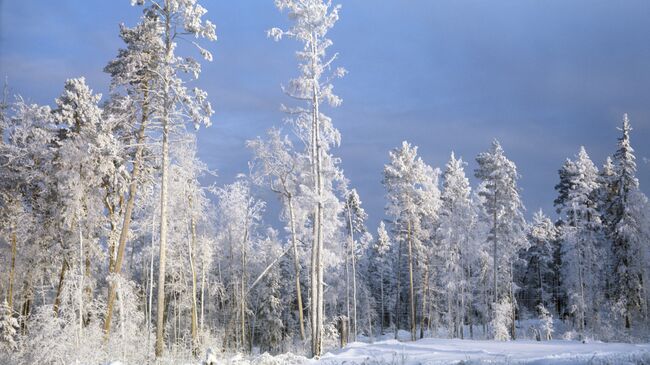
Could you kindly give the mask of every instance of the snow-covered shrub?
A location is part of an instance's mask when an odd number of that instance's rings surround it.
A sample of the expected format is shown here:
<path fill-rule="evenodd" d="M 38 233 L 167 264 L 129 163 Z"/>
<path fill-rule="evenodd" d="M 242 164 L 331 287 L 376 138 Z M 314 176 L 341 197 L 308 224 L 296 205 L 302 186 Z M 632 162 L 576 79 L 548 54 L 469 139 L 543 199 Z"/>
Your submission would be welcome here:
<path fill-rule="evenodd" d="M 548 340 L 552 340 L 552 335 L 554 331 L 553 324 L 553 318 L 549 311 L 545 308 L 543 304 L 539 304 L 537 307 L 539 315 L 539 330 L 541 339 Z"/>
<path fill-rule="evenodd" d="M 0 306 L 0 363 L 12 363 L 14 362 L 13 358 L 17 355 L 17 351 L 19 347 L 18 334 L 19 325 L 18 320 L 14 317 L 11 309 L 8 305 L 6 299 Z"/>
<path fill-rule="evenodd" d="M 124 279 L 121 275 L 113 275 L 109 279 L 115 287 L 117 292 L 116 311 L 113 319 L 115 322 L 111 327 L 112 329 L 108 343 L 108 353 L 112 355 L 112 360 L 119 360 L 126 364 L 140 364 L 145 363 L 149 354 L 152 354 L 151 347 L 154 339 L 153 335 L 147 333 L 147 326 L 145 322 L 144 315 L 139 306 L 141 299 L 138 295 L 138 288 L 135 282 Z"/>
<path fill-rule="evenodd" d="M 335 348 L 339 346 L 339 332 L 336 325 L 336 321 L 332 321 L 325 324 L 323 330 L 323 349 L 328 349 Z"/>
<path fill-rule="evenodd" d="M 17 341 L 17 337 L 19 325 L 17 320 L 13 317 L 11 308 L 8 305 L 6 299 L 1 306 L 0 304 L 0 349 L 3 352 L 11 352 L 17 349 L 18 345 Z"/>
<path fill-rule="evenodd" d="M 103 323 L 101 319 L 105 309 L 102 303 L 95 301 L 89 303 L 79 300 L 78 275 L 70 275 L 65 281 L 60 295 L 61 299 L 58 313 L 54 312 L 51 305 L 44 305 L 38 308 L 30 319 L 28 326 L 30 334 L 25 341 L 26 352 L 22 363 L 33 364 L 71 364 L 81 361 L 87 364 L 102 364 L 108 359 L 103 344 Z"/>
<path fill-rule="evenodd" d="M 500 302 L 495 304 L 495 310 L 494 316 L 490 324 L 492 332 L 492 336 L 494 340 L 507 341 L 511 339 L 509 329 L 512 323 L 512 304 L 508 298 L 503 298 Z"/>

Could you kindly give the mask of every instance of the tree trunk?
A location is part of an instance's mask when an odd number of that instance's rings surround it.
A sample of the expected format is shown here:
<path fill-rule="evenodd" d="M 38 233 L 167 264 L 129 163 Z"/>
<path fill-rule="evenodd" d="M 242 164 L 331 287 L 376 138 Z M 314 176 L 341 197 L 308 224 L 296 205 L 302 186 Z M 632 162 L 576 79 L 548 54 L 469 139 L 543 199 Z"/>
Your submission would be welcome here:
<path fill-rule="evenodd" d="M 347 329 L 346 334 L 350 335 L 349 334 L 349 330 L 351 327 L 350 299 L 350 285 L 349 262 L 350 257 L 348 253 L 348 249 L 346 247 L 345 252 L 346 252 L 345 257 L 345 288 L 346 296 L 345 294 L 346 308 L 346 313 Z M 349 342 L 349 338 L 346 338 L 346 343 Z M 349 247 L 349 241 L 348 244 Z"/>
<path fill-rule="evenodd" d="M 289 194 L 287 198 L 288 202 L 290 217 L 290 224 L 292 244 L 293 248 L 294 264 L 295 274 L 296 294 L 298 305 L 298 311 L 300 328 L 300 332 L 301 340 L 305 340 L 304 316 L 303 311 L 303 305 L 301 289 L 300 276 L 300 264 L 297 245 L 297 237 L 295 225 L 295 214 L 293 206 L 292 196 Z"/>
<path fill-rule="evenodd" d="M 242 243 L 242 264 L 241 287 L 241 298 L 240 302 L 241 320 L 241 330 L 242 344 L 242 348 L 246 347 L 246 291 L 245 293 L 246 287 L 246 244 L 248 240 L 248 229 L 246 229 Z"/>
<path fill-rule="evenodd" d="M 157 315 L 156 341 L 155 352 L 156 358 L 162 357 L 164 346 L 164 324 L 165 292 L 165 272 L 168 223 L 167 215 L 168 203 L 169 155 L 169 138 L 171 103 L 169 85 L 165 85 L 162 124 L 162 166 L 160 210 L 161 214 L 160 219 L 160 242 L 159 269 Z M 164 62 L 170 65 L 173 61 L 172 35 L 171 25 L 172 17 L 169 0 L 165 0 L 165 6 L 163 10 L 165 14 L 165 46 L 166 54 Z"/>
<path fill-rule="evenodd" d="M 511 325 L 511 338 L 516 341 L 516 328 L 515 324 L 516 316 L 516 300 L 514 294 L 514 269 L 512 261 L 510 264 L 510 287 L 511 309 L 511 318 L 512 316 Z"/>
<path fill-rule="evenodd" d="M 205 258 L 201 257 L 201 287 L 200 291 L 201 293 L 200 300 L 201 304 L 200 313 L 200 323 L 199 327 L 202 333 L 204 326 L 204 319 L 205 299 L 205 295 L 204 297 L 205 289 Z"/>
<path fill-rule="evenodd" d="M 494 300 L 495 306 L 498 301 L 498 288 L 497 273 L 498 269 L 497 260 L 497 218 L 497 211 L 496 207 L 497 201 L 497 193 L 495 190 L 494 198 L 493 227 L 493 236 L 494 240 L 493 253 L 493 270 Z"/>
<path fill-rule="evenodd" d="M 318 51 L 315 46 L 319 39 L 314 31 L 311 35 L 311 68 L 314 72 L 312 81 L 312 147 L 311 145 L 313 172 L 316 196 L 317 201 L 315 205 L 314 222 L 314 237 L 312 259 L 312 346 L 312 355 L 317 358 L 321 356 L 322 348 L 323 316 L 324 312 L 323 303 L 323 286 L 322 243 L 322 228 L 323 210 L 322 203 L 323 193 L 321 156 L 319 110 L 319 86 L 316 72 L 318 55 Z"/>
<path fill-rule="evenodd" d="M 65 258 L 64 258 L 62 262 L 62 266 L 60 271 L 59 280 L 55 296 L 53 307 L 53 309 L 55 316 L 58 316 L 58 311 L 60 304 L 60 297 L 63 286 L 64 281 L 66 272 L 68 268 L 68 264 Z"/>
<path fill-rule="evenodd" d="M 371 343 L 373 342 L 372 319 L 370 301 L 370 295 L 368 291 L 366 291 L 366 300 L 367 306 L 366 311 L 367 309 L 368 323 L 368 334 Z"/>
<path fill-rule="evenodd" d="M 79 314 L 78 322 L 79 320 L 78 336 L 77 340 L 79 344 L 82 336 L 83 322 L 83 289 L 84 285 L 83 258 L 83 252 L 84 248 L 83 243 L 83 235 L 80 220 L 78 220 L 79 246 L 79 286 L 77 296 L 78 294 L 78 306 Z"/>
<path fill-rule="evenodd" d="M 352 329 L 353 333 L 353 340 L 356 341 L 357 339 L 358 328 L 357 327 L 357 298 L 356 275 L 356 271 L 355 244 L 353 236 L 351 231 L 350 237 L 351 239 L 351 250 L 352 272 L 353 294 L 353 325 Z"/>
<path fill-rule="evenodd" d="M 196 224 L 194 216 L 192 214 L 190 223 L 191 227 L 191 240 L 188 245 L 190 267 L 191 269 L 192 283 L 191 323 L 192 350 L 194 355 L 198 355 L 198 331 L 197 298 L 196 272 L 194 262 L 194 254 L 196 247 Z M 192 202 L 190 198 L 190 213 L 192 210 Z"/>
<path fill-rule="evenodd" d="M 410 308 L 410 320 L 411 340 L 414 341 L 416 340 L 416 322 L 415 301 L 414 288 L 413 265 L 413 254 L 411 230 L 411 223 L 409 219 L 408 224 L 408 244 L 409 266 L 409 286 Z"/>
<path fill-rule="evenodd" d="M 168 184 L 168 173 L 169 135 L 169 129 L 168 120 L 164 120 L 163 130 L 162 153 L 162 173 L 161 196 L 161 211 L 160 234 L 158 291 L 156 340 L 155 354 L 157 358 L 162 357 L 164 345 L 164 340 L 163 336 L 164 332 L 165 284 L 165 275 L 166 253 L 168 221 L 167 216 Z"/>
<path fill-rule="evenodd" d="M 420 323 L 420 340 L 424 337 L 426 306 L 428 302 L 428 292 L 429 270 L 429 266 L 427 262 L 425 262 L 425 266 L 424 283 L 423 282 L 424 287 L 422 291 L 422 311 Z"/>
<path fill-rule="evenodd" d="M 155 221 L 156 213 L 152 214 L 151 248 L 150 257 L 149 277 L 148 290 L 148 304 L 147 319 L 147 349 L 150 349 L 151 326 L 152 322 L 153 300 L 153 287 L 154 265 L 154 255 L 155 233 Z M 152 190 L 152 202 L 154 194 Z"/>
<path fill-rule="evenodd" d="M 383 335 L 384 331 L 384 321 L 385 317 L 384 304 L 384 285 L 383 274 L 383 270 L 380 269 L 380 288 L 381 306 L 381 310 L 380 331 L 379 335 Z"/>
<path fill-rule="evenodd" d="M 394 332 L 395 339 L 398 339 L 399 326 L 400 316 L 400 306 L 401 284 L 401 256 L 402 242 L 400 239 L 398 246 L 398 252 L 397 257 L 398 261 L 397 266 L 397 275 L 396 273 L 397 279 L 396 292 L 395 313 L 395 334 Z"/>

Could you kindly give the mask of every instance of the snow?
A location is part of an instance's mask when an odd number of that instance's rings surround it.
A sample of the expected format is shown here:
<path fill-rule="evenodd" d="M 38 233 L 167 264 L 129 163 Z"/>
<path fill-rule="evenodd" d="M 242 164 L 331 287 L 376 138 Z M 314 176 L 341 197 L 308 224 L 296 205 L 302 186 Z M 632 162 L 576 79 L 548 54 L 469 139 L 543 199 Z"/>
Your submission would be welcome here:
<path fill-rule="evenodd" d="M 290 353 L 273 356 L 266 353 L 255 356 L 249 356 L 242 354 L 233 355 L 210 353 L 212 364 L 247 365 L 402 365 L 485 364 L 525 364 L 540 365 L 559 364 L 563 365 L 598 364 L 650 364 L 650 343 L 636 344 L 624 343 L 586 342 L 567 340 L 556 340 L 544 341 L 526 340 L 506 341 L 429 338 L 418 340 L 414 342 L 393 339 L 393 334 L 385 334 L 381 340 L 373 343 L 359 342 L 349 343 L 346 347 L 325 353 L 320 359 L 310 359 Z M 400 330 L 399 339 L 410 339 L 410 332 Z M 205 361 L 200 364 L 211 364 Z M 360 336 L 363 341 L 367 338 Z"/>
<path fill-rule="evenodd" d="M 501 342 L 501 341 L 446 339 L 424 339 L 413 342 L 402 342 L 392 339 L 369 344 L 357 342 L 351 343 L 344 348 L 323 355 L 319 361 L 312 360 L 311 364 L 401 364 L 406 365 L 427 364 L 485 364 L 585 364 L 589 363 L 620 364 L 630 363 L 639 364 L 650 362 L 650 344 L 603 343 L 599 342 L 584 343 L 577 341 L 554 340 L 541 342 L 528 340 Z"/>

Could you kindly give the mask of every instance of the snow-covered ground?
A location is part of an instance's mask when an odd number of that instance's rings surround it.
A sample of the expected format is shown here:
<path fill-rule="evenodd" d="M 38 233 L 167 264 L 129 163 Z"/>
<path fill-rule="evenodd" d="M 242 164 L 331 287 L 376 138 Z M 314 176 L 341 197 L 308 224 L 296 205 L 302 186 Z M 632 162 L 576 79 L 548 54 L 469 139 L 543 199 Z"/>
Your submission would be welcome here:
<path fill-rule="evenodd" d="M 338 349 L 324 354 L 320 360 L 309 359 L 289 353 L 276 356 L 265 354 L 254 357 L 239 356 L 216 359 L 216 364 L 239 365 L 410 365 L 457 364 L 469 365 L 482 364 L 531 364 L 538 365 L 559 364 L 564 365 L 583 364 L 634 365 L 650 364 L 650 343 L 640 344 L 594 342 L 583 343 L 579 341 L 557 340 L 539 342 L 534 340 L 500 341 L 428 338 L 413 342 L 388 339 L 372 343 L 354 342 L 342 349 Z"/>
<path fill-rule="evenodd" d="M 452 339 L 423 339 L 413 342 L 402 342 L 395 340 L 386 340 L 371 344 L 355 342 L 342 349 L 324 355 L 319 362 L 312 361 L 311 363 L 330 364 L 402 364 L 406 365 L 427 364 L 650 364 L 650 344 L 635 344 L 592 342 L 584 343 L 577 341 L 556 340 L 540 342 L 527 340 L 510 341 L 508 342 Z"/>

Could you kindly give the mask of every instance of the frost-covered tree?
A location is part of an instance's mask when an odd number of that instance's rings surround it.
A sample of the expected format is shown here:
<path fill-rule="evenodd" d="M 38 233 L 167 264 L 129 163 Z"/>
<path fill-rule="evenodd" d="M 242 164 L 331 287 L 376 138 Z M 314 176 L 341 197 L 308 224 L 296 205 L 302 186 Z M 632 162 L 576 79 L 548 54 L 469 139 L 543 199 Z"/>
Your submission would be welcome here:
<path fill-rule="evenodd" d="M 263 282 L 258 286 L 257 293 L 259 300 L 259 308 L 257 316 L 256 327 L 259 327 L 260 334 L 259 339 L 260 348 L 265 351 L 276 353 L 281 349 L 283 338 L 284 324 L 281 317 L 282 315 L 283 301 L 281 295 L 281 281 L 279 266 L 274 264 L 274 260 L 283 255 L 281 246 L 277 238 L 277 233 L 271 231 L 265 239 L 260 242 L 260 251 L 265 258 L 263 261 L 265 267 L 271 268 L 264 274 Z"/>
<path fill-rule="evenodd" d="M 440 240 L 444 267 L 441 276 L 442 281 L 446 284 L 443 288 L 447 298 L 447 323 L 449 333 L 459 337 L 463 337 L 463 329 L 468 310 L 468 305 L 471 305 L 471 275 L 477 258 L 474 234 L 476 230 L 476 212 L 471 200 L 471 188 L 464 170 L 465 162 L 452 153 L 443 173 L 443 186 L 441 197 L 440 219 L 437 234 Z"/>
<path fill-rule="evenodd" d="M 365 259 L 368 261 L 368 283 L 370 291 L 379 307 L 378 312 L 380 335 L 384 333 L 385 327 L 389 327 L 391 323 L 390 310 L 390 303 L 392 303 L 390 296 L 394 282 L 394 277 L 391 253 L 394 249 L 388 232 L 383 221 L 382 221 L 377 229 L 377 235 L 375 241 L 369 248 L 369 252 Z"/>
<path fill-rule="evenodd" d="M 539 325 L 540 339 L 548 340 L 552 340 L 552 335 L 554 331 L 553 322 L 553 317 L 543 304 L 540 303 L 537 307 L 538 313 Z"/>
<path fill-rule="evenodd" d="M 490 229 L 486 240 L 492 244 L 493 303 L 505 303 L 500 299 L 506 296 L 510 297 L 509 306 L 513 309 L 511 324 L 514 322 L 516 303 L 514 303 L 513 270 L 515 256 L 519 249 L 525 246 L 525 221 L 523 215 L 524 208 L 519 196 L 519 191 L 517 183 L 519 177 L 515 164 L 506 157 L 504 151 L 499 142 L 495 140 L 489 150 L 478 155 L 476 159 L 478 167 L 475 171 L 475 176 L 482 181 L 478 190 L 478 194 L 481 199 L 481 208 L 483 219 L 490 222 Z M 514 336 L 514 326 L 511 330 L 511 336 Z"/>
<path fill-rule="evenodd" d="M 430 233 L 423 218 L 432 218 L 432 213 L 437 211 L 437 206 L 439 195 L 437 184 L 437 177 L 440 170 L 435 170 L 426 164 L 417 154 L 417 148 L 404 141 L 400 148 L 396 148 L 389 152 L 390 162 L 384 166 L 384 172 L 383 183 L 386 190 L 386 214 L 392 218 L 396 239 L 400 242 L 397 254 L 397 294 L 395 314 L 396 318 L 396 334 L 399 327 L 399 315 L 401 276 L 401 264 L 402 248 L 407 249 L 408 284 L 409 321 L 412 340 L 416 338 L 415 276 L 414 270 L 415 260 L 419 253 L 414 251 L 420 247 L 422 242 L 430 238 Z M 425 283 L 429 281 L 424 279 Z"/>
<path fill-rule="evenodd" d="M 351 265 L 352 293 L 352 317 L 349 316 L 350 307 L 348 304 L 348 318 L 353 318 L 351 327 L 353 339 L 356 341 L 356 337 L 358 333 L 357 322 L 357 264 L 359 251 L 354 237 L 362 238 L 360 236 L 366 232 L 365 223 L 367 215 L 361 205 L 361 201 L 355 188 L 345 193 L 345 217 L 348 236 L 348 247 L 346 257 L 350 258 Z M 347 296 L 349 301 L 349 290 L 346 290 Z M 347 260 L 346 261 L 346 273 L 347 271 Z"/>
<path fill-rule="evenodd" d="M 26 329 L 28 318 L 32 311 L 35 292 L 34 288 L 45 273 L 57 270 L 51 267 L 58 266 L 63 274 L 67 269 L 66 262 L 60 254 L 61 224 L 58 207 L 59 203 L 58 192 L 54 177 L 55 173 L 52 162 L 56 154 L 57 131 L 50 107 L 26 103 L 20 95 L 10 106 L 4 120 L 2 141 L 0 149 L 0 231 L 9 248 L 9 252 L 3 252 L 7 269 L 6 297 L 10 307 L 15 308 L 14 300 L 22 299 L 19 311 L 21 315 L 21 326 Z M 60 280 L 55 296 L 60 292 L 61 282 Z"/>
<path fill-rule="evenodd" d="M 588 317 L 596 319 L 598 306 L 602 301 L 599 287 L 602 278 L 598 276 L 602 269 L 602 251 L 600 245 L 602 241 L 600 214 L 597 209 L 597 203 L 594 199 L 598 185 L 597 181 L 598 171 L 582 146 L 576 158 L 572 163 L 565 163 L 565 166 L 570 166 L 566 198 L 562 212 L 562 218 L 565 223 L 561 228 L 562 240 L 562 269 L 564 278 L 562 282 L 564 290 L 567 295 L 569 310 L 576 322 L 580 331 L 584 331 Z"/>
<path fill-rule="evenodd" d="M 218 213 L 217 223 L 218 241 L 221 251 L 221 256 L 224 260 L 220 265 L 227 270 L 223 278 L 225 287 L 224 300 L 225 310 L 228 314 L 228 320 L 224 324 L 226 333 L 224 340 L 226 347 L 245 349 L 249 347 L 249 342 L 246 318 L 249 314 L 249 305 L 247 301 L 247 292 L 251 275 L 248 263 L 251 259 L 252 253 L 252 245 L 256 238 L 258 228 L 261 222 L 262 214 L 265 204 L 252 196 L 249 182 L 241 177 L 235 182 L 218 189 L 216 193 L 218 202 L 216 209 Z"/>
<path fill-rule="evenodd" d="M 119 50 L 117 57 L 109 62 L 104 71 L 110 75 L 112 96 L 109 105 L 111 115 L 116 117 L 120 129 L 125 132 L 123 137 L 126 143 L 133 146 L 125 151 L 132 163 L 128 176 L 128 191 L 120 195 L 116 202 L 109 200 L 107 205 L 115 233 L 109 241 L 110 274 L 121 273 L 127 243 L 130 233 L 136 198 L 142 185 L 142 174 L 146 172 L 145 159 L 147 154 L 146 135 L 147 129 L 151 126 L 152 112 L 155 108 L 153 104 L 158 101 L 153 90 L 159 77 L 159 69 L 163 61 L 164 47 L 161 35 L 161 25 L 154 12 L 146 12 L 136 26 L 130 28 L 122 24 L 120 28 L 120 37 L 125 44 L 125 48 Z M 108 339 L 110 333 L 114 304 L 117 292 L 111 284 L 109 289 L 104 328 Z M 122 218 L 117 212 L 123 210 Z M 120 219 L 122 224 L 118 228 Z"/>
<path fill-rule="evenodd" d="M 53 161 L 55 183 L 59 192 L 58 198 L 61 206 L 58 216 L 64 230 L 61 242 L 75 242 L 78 248 L 77 254 L 72 255 L 73 250 L 70 244 L 64 253 L 69 265 L 77 271 L 80 282 L 77 288 L 79 311 L 83 311 L 84 322 L 88 320 L 85 305 L 92 301 L 95 276 L 92 271 L 97 265 L 92 263 L 103 253 L 99 242 L 106 222 L 104 212 L 105 204 L 103 200 L 111 182 L 119 181 L 120 169 L 122 162 L 120 143 L 113 134 L 113 124 L 105 120 L 98 104 L 102 94 L 94 94 L 82 78 L 66 80 L 63 93 L 56 100 L 57 107 L 53 112 L 54 120 L 58 127 L 57 153 Z"/>
<path fill-rule="evenodd" d="M 540 305 L 547 307 L 556 302 L 556 290 L 555 286 L 557 282 L 555 264 L 555 254 L 558 235 L 557 229 L 551 220 L 540 209 L 534 214 L 528 230 L 528 239 L 531 245 L 522 254 L 522 258 L 524 262 L 525 268 L 521 282 L 524 303 L 529 309 L 533 309 Z"/>
<path fill-rule="evenodd" d="M 287 95 L 301 102 L 302 106 L 282 108 L 292 116 L 292 120 L 300 138 L 306 145 L 310 163 L 310 186 L 314 210 L 312 214 L 313 237 L 310 276 L 310 294 L 311 348 L 313 356 L 318 357 L 322 353 L 324 316 L 323 275 L 324 270 L 323 257 L 324 245 L 325 203 L 334 170 L 334 162 L 329 154 L 330 145 L 338 144 L 340 138 L 338 132 L 333 126 L 330 118 L 321 112 L 322 106 L 327 105 L 334 107 L 340 105 L 341 99 L 333 93 L 332 79 L 344 76 L 346 71 L 342 68 L 338 68 L 333 72 L 329 71 L 338 54 L 327 56 L 326 51 L 333 43 L 326 35 L 338 20 L 340 6 L 332 6 L 330 1 L 316 0 L 278 0 L 274 2 L 280 10 L 287 10 L 289 17 L 293 22 L 292 26 L 285 30 L 274 28 L 268 31 L 268 35 L 279 41 L 282 37 L 289 37 L 301 42 L 304 48 L 296 53 L 299 63 L 300 75 L 289 82 L 288 86 L 282 89 Z"/>
<path fill-rule="evenodd" d="M 159 272 L 158 284 L 157 311 L 156 354 L 159 358 L 163 354 L 164 342 L 163 331 L 165 291 L 165 257 L 168 233 L 169 144 L 170 134 L 184 129 L 187 123 L 191 123 L 197 128 L 201 125 L 209 126 L 213 111 L 206 92 L 195 87 L 190 91 L 187 86 L 187 82 L 198 78 L 200 71 L 200 63 L 190 57 L 181 57 L 176 54 L 177 42 L 187 36 L 206 39 L 210 41 L 216 40 L 215 25 L 208 20 L 202 19 L 207 10 L 194 0 L 137 0 L 131 2 L 135 5 L 145 6 L 145 13 L 155 21 L 156 36 L 162 44 L 161 53 L 153 57 L 159 60 L 154 73 L 156 76 L 150 82 L 151 98 L 148 105 L 150 109 L 150 118 L 161 130 L 162 137 L 161 156 L 161 202 Z M 193 40 L 188 41 L 198 49 L 205 60 L 212 61 L 212 54 Z"/>
<path fill-rule="evenodd" d="M 492 332 L 492 339 L 499 341 L 507 341 L 512 339 L 510 329 L 513 324 L 514 318 L 512 317 L 513 305 L 509 297 L 505 296 L 499 302 L 495 304 L 494 315 L 490 323 L 490 327 Z"/>
<path fill-rule="evenodd" d="M 17 350 L 18 346 L 18 334 L 19 324 L 6 300 L 0 305 L 0 348 L 4 354 Z"/>
<path fill-rule="evenodd" d="M 294 151 L 293 144 L 287 136 L 282 136 L 278 129 L 270 129 L 266 141 L 259 138 L 247 142 L 247 146 L 253 151 L 254 159 L 252 164 L 254 181 L 268 183 L 271 190 L 280 196 L 283 206 L 283 218 L 287 222 L 292 247 L 297 308 L 298 313 L 301 339 L 305 340 L 305 332 L 303 314 L 303 302 L 301 280 L 301 256 L 298 245 L 300 230 L 304 229 L 305 218 L 303 212 L 297 205 L 303 197 L 300 190 L 300 185 L 304 183 L 302 173 L 307 162 L 305 156 Z"/>
<path fill-rule="evenodd" d="M 612 179 L 612 187 L 613 193 L 609 209 L 611 216 L 610 227 L 612 243 L 612 299 L 614 300 L 615 310 L 624 320 L 624 328 L 630 329 L 635 315 L 647 310 L 643 290 L 643 284 L 646 272 L 643 258 L 649 241 L 647 222 L 647 198 L 639 189 L 639 183 L 636 177 L 636 165 L 634 151 L 630 142 L 630 133 L 632 129 L 628 117 L 625 113 L 621 129 L 622 135 L 618 140 L 618 149 L 614 155 L 614 175 Z"/>

